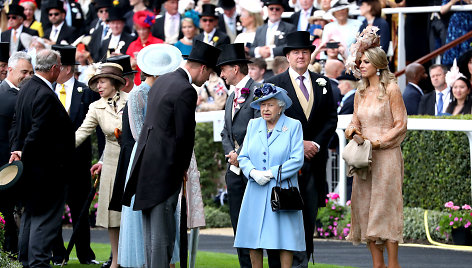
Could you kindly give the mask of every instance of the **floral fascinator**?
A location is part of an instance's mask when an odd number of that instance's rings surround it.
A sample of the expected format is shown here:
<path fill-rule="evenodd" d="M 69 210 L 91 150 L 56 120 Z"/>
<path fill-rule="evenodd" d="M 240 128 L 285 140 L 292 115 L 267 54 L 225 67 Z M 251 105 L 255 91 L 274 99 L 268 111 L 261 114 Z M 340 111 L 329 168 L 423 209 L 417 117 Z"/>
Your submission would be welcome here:
<path fill-rule="evenodd" d="M 462 78 L 460 77 L 467 78 L 461 73 L 460 73 L 458 65 L 457 67 L 457 62 L 454 58 L 453 65 L 450 70 L 446 73 L 446 75 L 445 79 L 448 87 L 452 87 L 452 86 L 457 79 Z"/>
<path fill-rule="evenodd" d="M 281 100 L 286 103 L 285 104 L 285 108 L 287 109 L 292 105 L 292 101 L 288 95 L 286 90 L 282 88 L 278 87 L 273 84 L 269 83 L 265 83 L 255 89 L 254 93 L 254 97 L 253 101 L 250 105 L 251 108 L 255 109 L 260 110 L 260 104 L 261 102 L 269 99 L 274 98 Z"/>
<path fill-rule="evenodd" d="M 356 78 L 361 78 L 360 70 L 357 64 L 365 51 L 370 48 L 375 47 L 380 47 L 380 36 L 376 34 L 379 28 L 375 26 L 367 26 L 361 33 L 357 33 L 356 40 L 357 40 L 350 48 L 350 55 L 346 61 L 346 69 L 348 73 L 352 73 Z"/>

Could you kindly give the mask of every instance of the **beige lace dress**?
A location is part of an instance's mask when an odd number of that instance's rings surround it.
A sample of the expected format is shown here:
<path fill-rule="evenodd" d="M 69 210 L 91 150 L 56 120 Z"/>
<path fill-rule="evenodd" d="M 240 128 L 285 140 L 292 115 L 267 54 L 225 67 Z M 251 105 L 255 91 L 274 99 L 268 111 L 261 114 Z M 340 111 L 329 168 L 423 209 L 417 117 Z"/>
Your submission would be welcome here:
<path fill-rule="evenodd" d="M 402 188 L 404 167 L 400 145 L 406 135 L 407 121 L 407 114 L 400 90 L 396 84 L 390 84 L 382 99 L 378 99 L 379 90 L 370 91 L 366 89 L 363 97 L 358 90 L 355 95 L 354 111 L 351 123 L 348 127 L 352 126 L 358 128 L 366 139 L 373 141 L 380 140 L 380 149 L 373 150 L 371 169 L 366 180 L 358 179 L 356 174 L 353 182 L 351 203 L 352 213 L 350 234 L 346 238 L 356 244 L 363 242 L 374 241 L 378 244 L 382 244 L 386 241 L 403 243 L 403 207 Z"/>

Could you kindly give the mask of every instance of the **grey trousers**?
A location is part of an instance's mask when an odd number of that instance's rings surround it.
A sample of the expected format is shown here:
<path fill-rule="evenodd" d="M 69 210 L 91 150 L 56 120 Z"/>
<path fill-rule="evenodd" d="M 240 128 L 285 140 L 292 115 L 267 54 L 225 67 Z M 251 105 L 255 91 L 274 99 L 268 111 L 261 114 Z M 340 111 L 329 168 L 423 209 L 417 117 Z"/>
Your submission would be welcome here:
<path fill-rule="evenodd" d="M 176 229 L 176 224 L 174 215 L 180 190 L 180 189 L 165 201 L 151 208 L 142 211 L 143 225 L 143 231 L 146 267 L 149 268 L 168 268 L 173 254 Z"/>

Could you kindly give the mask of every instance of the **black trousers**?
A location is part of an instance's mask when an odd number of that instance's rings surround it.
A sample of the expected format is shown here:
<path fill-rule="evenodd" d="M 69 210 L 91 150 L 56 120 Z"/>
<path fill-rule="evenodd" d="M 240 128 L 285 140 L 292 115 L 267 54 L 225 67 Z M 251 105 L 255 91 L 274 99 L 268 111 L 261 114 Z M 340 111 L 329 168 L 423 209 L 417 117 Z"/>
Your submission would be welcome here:
<path fill-rule="evenodd" d="M 18 229 L 14 217 L 14 210 L 16 202 L 14 196 L 8 192 L 2 192 L 0 199 L 0 211 L 4 217 L 5 223 L 4 229 L 5 231 L 4 235 L 5 237 L 3 248 L 4 251 L 9 252 L 13 254 L 18 254 Z"/>

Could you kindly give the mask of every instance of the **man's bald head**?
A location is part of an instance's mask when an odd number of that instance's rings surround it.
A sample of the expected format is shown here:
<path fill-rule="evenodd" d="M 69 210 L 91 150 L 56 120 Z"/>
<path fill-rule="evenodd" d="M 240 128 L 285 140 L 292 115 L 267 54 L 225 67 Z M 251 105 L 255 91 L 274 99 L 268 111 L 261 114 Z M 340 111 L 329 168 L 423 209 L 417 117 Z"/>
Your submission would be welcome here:
<path fill-rule="evenodd" d="M 416 63 L 412 63 L 408 65 L 405 70 L 405 74 L 407 79 L 407 82 L 412 82 L 410 83 L 418 84 L 419 82 L 427 77 L 427 75 L 425 71 L 425 69 L 422 64 Z"/>
<path fill-rule="evenodd" d="M 325 75 L 326 77 L 335 79 L 340 76 L 342 72 L 344 69 L 344 64 L 341 62 L 342 61 L 329 59 L 329 60 L 326 61 L 325 66 Z"/>

